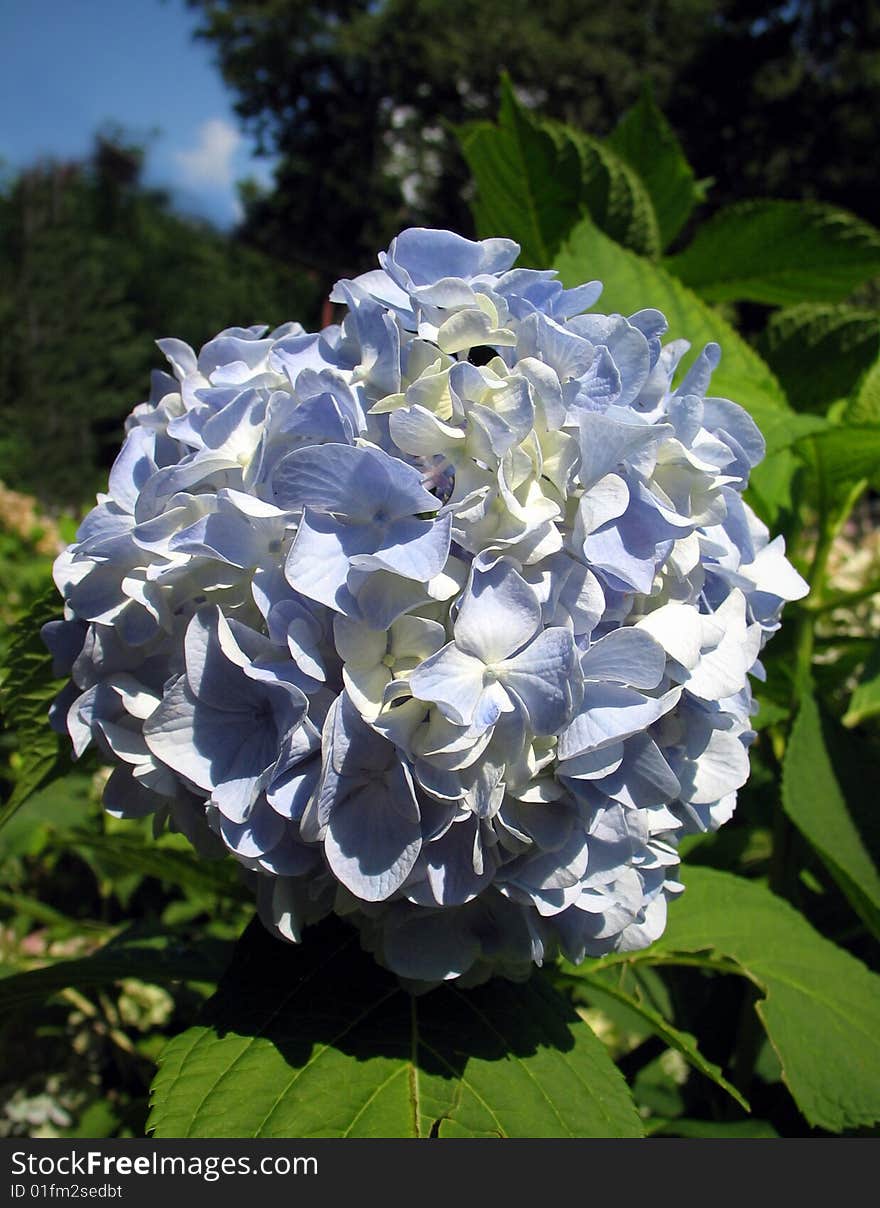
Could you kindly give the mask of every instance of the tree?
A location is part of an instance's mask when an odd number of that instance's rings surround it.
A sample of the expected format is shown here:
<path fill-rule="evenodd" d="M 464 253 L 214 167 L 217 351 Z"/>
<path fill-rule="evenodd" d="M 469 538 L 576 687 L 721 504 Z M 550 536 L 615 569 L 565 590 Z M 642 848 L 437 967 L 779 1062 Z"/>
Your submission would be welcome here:
<path fill-rule="evenodd" d="M 276 324 L 294 318 L 311 325 L 319 319 L 315 284 L 272 259 L 202 224 L 174 214 L 164 193 L 141 185 L 142 150 L 125 144 L 117 134 L 97 138 L 93 155 L 87 163 L 46 163 L 24 171 L 0 198 L 0 452 L 0 481 L 51 502 L 80 503 L 93 492 L 120 444 L 123 418 L 148 393 L 150 369 L 163 363 L 153 341 L 170 334 L 199 346 L 227 325 Z"/>
<path fill-rule="evenodd" d="M 683 28 L 707 34 L 714 0 L 660 0 L 646 22 L 644 0 L 620 0 L 613 6 L 588 0 L 549 0 L 538 7 L 528 0 L 335 0 L 320 4 L 304 0 L 190 0 L 203 17 L 198 34 L 214 46 L 223 75 L 237 95 L 237 110 L 267 152 L 280 156 L 276 190 L 250 206 L 246 230 L 252 240 L 320 270 L 328 281 L 371 264 L 376 251 L 402 226 L 415 223 L 439 224 L 466 231 L 470 224 L 465 193 L 467 174 L 449 125 L 495 114 L 500 71 L 507 69 L 522 92 L 545 112 L 590 129 L 609 130 L 624 106 L 636 97 L 645 70 L 664 96 L 693 51 L 676 33 Z"/>
<path fill-rule="evenodd" d="M 254 244 L 317 270 L 327 282 L 373 264 L 374 252 L 405 224 L 425 223 L 469 231 L 465 172 L 448 125 L 496 113 L 499 72 L 506 68 L 523 96 L 549 115 L 599 134 L 607 134 L 647 78 L 700 174 L 714 177 L 713 203 L 757 195 L 822 196 L 878 220 L 880 208 L 873 182 L 873 136 L 880 110 L 880 15 L 875 7 L 849 5 L 846 0 L 650 0 L 547 0 L 539 6 L 524 0 L 266 0 L 189 0 L 201 17 L 198 33 L 214 47 L 223 75 L 237 95 L 237 110 L 267 153 L 279 156 L 276 189 L 250 200 L 244 234 Z"/>

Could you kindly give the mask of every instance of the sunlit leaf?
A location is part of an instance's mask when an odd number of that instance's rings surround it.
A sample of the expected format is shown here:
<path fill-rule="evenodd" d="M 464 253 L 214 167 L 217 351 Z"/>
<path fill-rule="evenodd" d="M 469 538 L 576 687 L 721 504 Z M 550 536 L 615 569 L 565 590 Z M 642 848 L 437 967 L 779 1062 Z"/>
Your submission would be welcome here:
<path fill-rule="evenodd" d="M 517 240 L 521 246 L 520 264 L 545 268 L 550 265 L 562 241 L 585 212 L 612 237 L 647 254 L 656 255 L 660 249 L 657 222 L 648 193 L 635 171 L 611 149 L 585 134 L 558 123 L 539 118 L 518 101 L 509 80 L 503 80 L 498 124 L 477 121 L 457 129 L 461 149 L 474 177 L 477 193 L 473 208 L 480 237 L 505 236 Z"/>
<path fill-rule="evenodd" d="M 741 202 L 723 209 L 701 226 L 689 247 L 666 261 L 667 268 L 703 297 L 713 302 L 742 300 L 777 305 L 791 305 L 808 301 L 835 302 L 844 300 L 855 287 L 880 273 L 880 232 L 848 212 L 820 203 L 771 200 Z"/>
<path fill-rule="evenodd" d="M 703 189 L 697 181 L 677 137 L 657 105 L 650 90 L 645 89 L 637 102 L 625 112 L 607 140 L 607 144 L 638 173 L 650 196 L 657 218 L 661 244 L 665 248 L 683 227 L 697 202 L 703 199 Z"/>
<path fill-rule="evenodd" d="M 591 1030 L 540 974 L 522 986 L 499 980 L 469 992 L 446 985 L 414 998 L 360 949 L 353 931 L 332 918 L 306 932 L 301 948 L 284 948 L 257 923 L 246 932 L 235 961 L 200 1024 L 172 1040 L 163 1053 L 153 1088 L 149 1128 L 158 1137 L 398 1137 L 455 1136 L 566 1137 L 641 1135 L 642 1128 L 624 1080 Z"/>
<path fill-rule="evenodd" d="M 880 938 L 880 877 L 851 816 L 839 784 L 825 743 L 818 705 L 813 697 L 807 693 L 803 698 L 786 748 L 782 781 L 782 801 L 786 812 L 819 856 L 855 910 L 876 935 Z"/>
<path fill-rule="evenodd" d="M 682 877 L 688 890 L 670 910 L 669 925 L 660 940 L 638 958 L 654 962 L 673 961 L 690 953 L 733 962 L 764 994 L 755 1006 L 782 1065 L 782 1077 L 808 1123 L 833 1131 L 868 1126 L 880 1120 L 880 978 L 847 952 L 825 939 L 789 904 L 758 883 L 709 868 L 691 866 Z"/>

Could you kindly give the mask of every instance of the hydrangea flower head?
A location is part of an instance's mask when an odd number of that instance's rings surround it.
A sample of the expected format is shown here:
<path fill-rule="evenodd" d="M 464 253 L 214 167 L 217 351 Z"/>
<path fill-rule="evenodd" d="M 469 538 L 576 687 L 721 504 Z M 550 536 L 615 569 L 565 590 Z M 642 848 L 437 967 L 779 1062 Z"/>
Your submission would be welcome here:
<path fill-rule="evenodd" d="M 738 404 L 706 395 L 721 350 L 710 343 L 675 384 L 686 341 L 661 342 L 667 322 L 656 309 L 625 316 L 591 312 L 602 290 L 596 281 L 565 291 L 553 273 L 513 268 L 519 247 L 505 238 L 473 242 L 447 231 L 409 229 L 394 240 L 376 270 L 337 284 L 330 298 L 347 308 L 342 322 L 313 335 L 298 325 L 226 329 L 196 353 L 176 340 L 159 341 L 172 372 L 155 374 L 150 400 L 133 409 L 109 485 L 54 568 L 66 615 L 43 631 L 59 667 L 72 678 L 51 713 L 80 753 L 93 741 L 114 767 L 105 792 L 106 809 L 120 816 L 156 815 L 207 854 L 228 849 L 247 871 L 265 924 L 289 941 L 330 911 L 349 918 L 380 962 L 412 982 L 478 982 L 496 973 L 516 978 L 560 952 L 572 960 L 649 945 L 664 930 L 667 900 L 679 892 L 677 840 L 729 820 L 748 771 L 752 675 L 783 606 L 808 590 L 741 495 L 765 448 L 758 428 Z"/>

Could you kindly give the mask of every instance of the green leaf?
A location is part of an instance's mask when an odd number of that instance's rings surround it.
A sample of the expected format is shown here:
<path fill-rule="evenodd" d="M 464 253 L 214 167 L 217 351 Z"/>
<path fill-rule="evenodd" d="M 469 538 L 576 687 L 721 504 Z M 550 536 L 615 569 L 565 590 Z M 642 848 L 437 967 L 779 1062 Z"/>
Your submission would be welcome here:
<path fill-rule="evenodd" d="M 667 1136 L 685 1138 L 745 1139 L 750 1138 L 776 1138 L 779 1134 L 769 1121 L 752 1119 L 736 1121 L 708 1121 L 686 1118 L 668 1120 L 652 1120 L 648 1122 L 647 1130 L 650 1136 Z"/>
<path fill-rule="evenodd" d="M 578 218 L 582 188 L 582 169 L 577 147 L 569 140 L 561 142 L 504 92 L 498 127 L 486 121 L 458 128 L 459 143 L 477 186 L 477 197 L 473 207 L 478 233 L 481 238 L 500 235 L 515 239 L 521 246 L 520 263 L 527 266 L 545 266 L 550 263 L 562 237 Z"/>
<path fill-rule="evenodd" d="M 637 103 L 626 111 L 605 143 L 638 173 L 650 196 L 658 223 L 661 247 L 667 247 L 685 224 L 694 207 L 704 196 L 676 135 L 655 102 L 650 88 L 646 87 Z"/>
<path fill-rule="evenodd" d="M 812 450 L 818 460 L 826 487 L 836 493 L 846 485 L 866 479 L 873 481 L 880 478 L 880 425 L 870 426 L 840 424 L 827 427 L 823 430 L 811 435 Z"/>
<path fill-rule="evenodd" d="M 880 351 L 880 313 L 848 306 L 804 303 L 780 311 L 772 315 L 759 342 L 760 351 L 779 378 L 793 407 L 798 411 L 823 411 L 834 401 L 849 396 Z M 851 422 L 861 422 L 854 415 Z"/>
<path fill-rule="evenodd" d="M 40 638 L 42 624 L 60 617 L 61 602 L 53 586 L 14 627 L 4 664 L 0 700 L 5 725 L 14 732 L 21 762 L 10 797 L 0 808 L 1 827 L 33 793 L 70 767 L 70 759 L 65 744 L 49 726 L 48 709 L 64 682 L 52 675 L 52 658 Z"/>
<path fill-rule="evenodd" d="M 880 273 L 880 231 L 845 211 L 817 203 L 773 200 L 742 202 L 722 209 L 701 227 L 686 250 L 666 260 L 667 268 L 708 301 L 748 301 L 787 306 L 807 301 L 840 302 L 857 286 Z"/>
<path fill-rule="evenodd" d="M 0 1012 L 32 1008 L 41 1004 L 59 991 L 72 987 L 79 989 L 104 986 L 126 978 L 161 984 L 173 981 L 214 982 L 219 979 L 229 960 L 231 945 L 213 938 L 201 937 L 197 943 L 189 943 L 168 935 L 152 935 L 123 934 L 87 957 L 61 961 L 36 969 L 0 977 Z"/>
<path fill-rule="evenodd" d="M 71 917 L 47 904 L 18 892 L 12 893 L 0 888 L 0 908 L 10 911 L 21 918 L 28 919 L 52 929 L 56 933 L 99 933 L 108 931 L 108 925 L 92 920 Z"/>
<path fill-rule="evenodd" d="M 352 930 L 338 920 L 330 919 L 306 932 L 303 946 L 285 949 L 257 923 L 248 928 L 229 973 L 206 1008 L 204 1022 L 173 1039 L 164 1051 L 153 1087 L 149 1129 L 158 1137 L 343 1137 L 509 1136 L 529 1137 L 639 1136 L 643 1130 L 625 1083 L 602 1044 L 541 974 L 522 986 L 499 980 L 469 992 L 445 985 L 419 997 L 410 996 L 360 948 Z"/>
<path fill-rule="evenodd" d="M 869 368 L 862 381 L 844 416 L 846 422 L 854 425 L 865 424 L 869 425 L 876 424 L 880 425 L 880 359 Z"/>
<path fill-rule="evenodd" d="M 708 1060 L 700 1053 L 694 1037 L 674 1027 L 656 1010 L 636 995 L 629 993 L 607 975 L 616 975 L 617 971 L 596 969 L 587 964 L 576 966 L 562 961 L 561 968 L 565 976 L 574 984 L 582 986 L 587 999 L 600 1008 L 609 1001 L 625 1006 L 634 1013 L 650 1032 L 658 1037 L 669 1047 L 680 1053 L 691 1066 L 722 1089 L 748 1112 L 750 1106 L 739 1091 L 724 1078 L 720 1068 Z"/>
<path fill-rule="evenodd" d="M 843 719 L 843 724 L 849 728 L 857 726 L 866 720 L 880 714 L 880 641 L 874 647 L 860 674 L 858 683 L 852 695 L 847 712 Z"/>
<path fill-rule="evenodd" d="M 121 872 L 150 876 L 190 891 L 245 902 L 252 902 L 252 896 L 242 884 L 239 877 L 239 866 L 229 858 L 209 860 L 188 851 L 177 850 L 117 833 L 107 835 L 75 832 L 61 835 L 55 840 L 55 845 L 91 853 L 98 857 L 101 863 Z"/>
<path fill-rule="evenodd" d="M 875 935 L 880 939 L 880 877 L 851 816 L 836 777 L 830 756 L 826 747 L 818 705 L 812 695 L 804 695 L 785 752 L 782 780 L 782 801 L 786 813 L 821 859 L 852 906 Z"/>
<path fill-rule="evenodd" d="M 656 259 L 661 251 L 659 227 L 651 199 L 641 179 L 633 168 L 604 144 L 577 130 L 547 122 L 548 128 L 555 129 L 557 139 L 574 141 L 580 153 L 582 173 L 582 204 L 576 220 L 584 213 L 589 215 L 597 226 L 618 243 L 648 257 Z M 575 226 L 573 221 L 564 235 Z"/>
<path fill-rule="evenodd" d="M 782 389 L 765 363 L 722 317 L 665 270 L 614 243 L 588 219 L 581 220 L 554 261 L 564 284 L 568 287 L 596 277 L 606 284 L 598 305 L 603 311 L 630 314 L 647 307 L 660 308 L 669 322 L 668 338 L 686 337 L 693 345 L 685 365 L 694 359 L 706 342 L 717 341 L 722 349 L 722 360 L 712 379 L 712 393 L 733 399 L 746 409 L 761 427 L 770 453 L 787 446 L 801 435 L 823 429 L 826 423 L 820 417 L 795 415 L 787 405 Z"/>
<path fill-rule="evenodd" d="M 758 713 L 751 718 L 751 727 L 757 731 L 776 725 L 788 718 L 790 714 L 790 709 L 769 699 L 764 699 L 758 694 L 756 698 L 759 708 Z"/>
<path fill-rule="evenodd" d="M 880 1120 L 880 978 L 868 970 L 861 962 L 817 933 L 797 911 L 760 884 L 709 868 L 690 867 L 683 878 L 688 890 L 670 911 L 666 932 L 649 950 L 634 957 L 652 962 L 678 961 L 680 954 L 709 954 L 709 960 L 729 959 L 765 994 L 755 1007 L 781 1063 L 783 1079 L 808 1123 L 832 1131 L 868 1126 Z"/>
<path fill-rule="evenodd" d="M 657 222 L 648 194 L 635 172 L 611 150 L 582 133 L 555 122 L 542 120 L 518 102 L 509 80 L 503 78 L 498 125 L 487 122 L 470 123 L 457 129 L 459 144 L 477 185 L 477 196 L 473 206 L 479 237 L 504 236 L 517 240 L 521 246 L 520 264 L 546 268 L 552 261 L 563 239 L 586 211 L 611 236 L 650 255 L 659 254 Z"/>

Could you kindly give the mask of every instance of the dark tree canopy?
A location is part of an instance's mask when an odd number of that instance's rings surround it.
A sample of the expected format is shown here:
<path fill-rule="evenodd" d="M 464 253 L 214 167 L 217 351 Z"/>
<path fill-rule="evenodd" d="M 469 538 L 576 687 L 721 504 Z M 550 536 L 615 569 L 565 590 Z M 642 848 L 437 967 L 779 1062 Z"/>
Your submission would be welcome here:
<path fill-rule="evenodd" d="M 594 130 L 607 131 L 628 102 L 635 98 L 645 72 L 665 96 L 692 53 L 690 43 L 679 43 L 677 29 L 707 30 L 714 0 L 666 0 L 652 5 L 652 19 L 646 22 L 644 0 L 618 0 L 615 4 L 554 0 L 537 5 L 528 0 L 383 0 L 336 0 L 318 4 L 305 0 L 192 0 L 202 14 L 201 35 L 215 47 L 223 74 L 238 96 L 237 110 L 259 137 L 265 150 L 281 155 L 276 192 L 251 208 L 249 230 L 258 241 L 270 237 L 282 254 L 313 261 L 329 277 L 359 268 L 404 224 L 425 221 L 467 230 L 466 172 L 448 125 L 495 114 L 500 72 L 507 70 L 522 93 L 548 114 Z"/>
<path fill-rule="evenodd" d="M 847 205 L 869 218 L 880 219 L 880 207 L 873 184 L 873 134 L 880 116 L 880 11 L 841 0 L 652 0 L 542 0 L 321 0 L 189 0 L 201 15 L 199 34 L 213 46 L 225 78 L 237 96 L 237 110 L 268 152 L 281 157 L 274 193 L 248 196 L 247 236 L 276 254 L 314 267 L 327 280 L 367 265 L 396 229 L 415 221 L 468 230 L 467 177 L 448 125 L 494 114 L 501 71 L 506 69 L 523 95 L 545 112 L 599 134 L 607 133 L 647 79 L 701 175 L 714 177 L 712 204 L 758 195 L 818 196 Z"/>
<path fill-rule="evenodd" d="M 95 490 L 120 443 L 124 416 L 148 394 L 150 369 L 163 363 L 153 341 L 170 334 L 199 346 L 225 326 L 258 323 L 276 324 L 296 316 L 313 323 L 318 319 L 314 286 L 273 260 L 207 227 L 173 214 L 166 195 L 141 185 L 142 152 L 113 138 L 98 138 L 92 159 L 85 163 L 46 163 L 23 172 L 0 198 L 0 481 L 53 501 L 78 502 Z"/>

